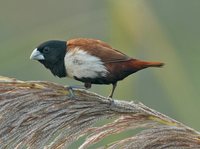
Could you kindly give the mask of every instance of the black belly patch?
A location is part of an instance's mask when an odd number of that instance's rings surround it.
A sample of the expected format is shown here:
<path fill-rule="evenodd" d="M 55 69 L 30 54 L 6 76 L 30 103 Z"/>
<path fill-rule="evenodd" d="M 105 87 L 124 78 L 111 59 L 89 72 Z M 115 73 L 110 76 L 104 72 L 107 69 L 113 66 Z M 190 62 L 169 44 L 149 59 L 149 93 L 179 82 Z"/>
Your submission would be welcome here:
<path fill-rule="evenodd" d="M 79 78 L 75 76 L 74 75 L 74 79 L 85 83 L 86 81 L 86 83 L 97 84 L 108 84 L 115 83 L 111 80 L 109 80 L 105 77 L 97 78 L 86 78 L 82 77 L 84 78 Z"/>

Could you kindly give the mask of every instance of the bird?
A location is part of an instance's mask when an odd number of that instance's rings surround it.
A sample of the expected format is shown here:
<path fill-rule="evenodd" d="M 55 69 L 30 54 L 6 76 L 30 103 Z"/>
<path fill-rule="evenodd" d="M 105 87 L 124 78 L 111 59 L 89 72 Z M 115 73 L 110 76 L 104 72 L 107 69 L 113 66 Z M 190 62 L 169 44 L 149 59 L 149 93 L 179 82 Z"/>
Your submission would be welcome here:
<path fill-rule="evenodd" d="M 84 83 L 84 87 L 87 89 L 91 88 L 92 84 L 103 84 L 107 85 L 112 84 L 112 89 L 108 97 L 112 98 L 118 82 L 122 80 L 128 76 L 140 70 L 150 67 L 162 67 L 165 63 L 159 62 L 145 61 L 133 58 L 127 55 L 112 47 L 107 43 L 97 39 L 85 38 L 76 38 L 65 41 L 59 40 L 52 40 L 46 41 L 42 43 L 33 50 L 31 54 L 30 59 L 39 61 L 42 64 L 48 69 L 50 70 L 53 75 L 60 78 L 67 77 L 80 81 Z"/>

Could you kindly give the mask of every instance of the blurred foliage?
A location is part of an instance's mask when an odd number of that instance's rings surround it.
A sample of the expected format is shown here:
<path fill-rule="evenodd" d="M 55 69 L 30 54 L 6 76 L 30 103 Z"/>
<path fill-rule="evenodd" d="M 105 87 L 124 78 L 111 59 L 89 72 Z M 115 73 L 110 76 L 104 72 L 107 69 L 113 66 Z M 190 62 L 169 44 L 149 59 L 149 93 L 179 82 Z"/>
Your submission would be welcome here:
<path fill-rule="evenodd" d="M 198 66 L 200 62 L 199 53 L 200 55 L 200 32 L 199 28 L 200 24 L 200 1 L 196 0 L 191 1 L 183 0 L 172 0 L 164 1 L 154 0 L 150 1 L 140 0 L 128 0 L 124 1 L 120 0 L 99 1 L 89 0 L 82 1 L 72 0 L 62 0 L 58 1 L 48 0 L 41 1 L 37 0 L 32 1 L 22 0 L 15 1 L 7 0 L 0 0 L 0 66 L 1 70 L 0 75 L 14 77 L 23 80 L 46 80 L 69 85 L 80 84 L 79 82 L 64 78 L 62 79 L 56 78 L 40 64 L 34 61 L 30 61 L 29 57 L 33 49 L 39 44 L 44 41 L 52 39 L 60 39 L 65 40 L 78 37 L 98 38 L 109 43 L 114 47 L 133 57 L 148 60 L 162 61 L 166 63 L 165 67 L 161 69 L 148 69 L 137 73 L 127 78 L 118 84 L 115 96 L 118 99 L 125 99 L 130 98 L 139 100 L 147 105 L 180 121 L 200 131 L 200 120 L 198 115 L 200 102 L 199 97 L 200 83 L 199 79 L 200 73 Z M 92 90 L 106 96 L 111 88 L 111 86 L 106 86 L 93 85 Z"/>

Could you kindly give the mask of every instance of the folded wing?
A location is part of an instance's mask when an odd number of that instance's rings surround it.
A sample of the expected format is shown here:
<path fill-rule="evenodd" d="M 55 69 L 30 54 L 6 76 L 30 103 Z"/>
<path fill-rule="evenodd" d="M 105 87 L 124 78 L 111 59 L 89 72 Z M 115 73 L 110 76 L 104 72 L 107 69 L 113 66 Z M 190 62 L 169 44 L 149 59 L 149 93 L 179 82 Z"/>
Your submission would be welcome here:
<path fill-rule="evenodd" d="M 77 38 L 79 39 L 74 39 L 67 41 L 67 50 L 75 50 L 77 48 L 86 52 L 93 56 L 95 56 L 101 59 L 102 62 L 107 63 L 112 63 L 122 61 L 126 61 L 131 59 L 131 58 L 121 52 L 117 50 L 112 48 L 111 46 L 106 43 L 99 40 L 91 39 L 81 38 Z"/>

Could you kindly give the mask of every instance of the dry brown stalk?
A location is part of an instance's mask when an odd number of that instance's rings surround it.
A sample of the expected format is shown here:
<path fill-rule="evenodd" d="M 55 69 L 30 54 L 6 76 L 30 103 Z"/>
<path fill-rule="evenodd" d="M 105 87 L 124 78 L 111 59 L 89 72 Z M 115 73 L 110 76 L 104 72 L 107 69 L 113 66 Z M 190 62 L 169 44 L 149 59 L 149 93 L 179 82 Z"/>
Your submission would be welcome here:
<path fill-rule="evenodd" d="M 146 106 L 139 102 L 130 102 L 115 100 L 113 103 L 106 98 L 85 90 L 76 89 L 73 91 L 75 96 L 71 97 L 68 89 L 60 85 L 48 82 L 38 81 L 21 81 L 14 79 L 4 77 L 0 77 L 0 148 L 7 149 L 36 148 L 55 149 L 70 148 L 71 144 L 82 136 L 86 135 L 87 136 L 85 140 L 79 148 L 84 149 L 90 147 L 104 138 L 112 134 L 117 134 L 127 130 L 131 131 L 138 128 L 144 128 L 134 136 L 106 144 L 99 148 L 107 148 L 112 149 L 125 148 L 147 149 L 152 148 L 156 149 L 167 148 L 200 148 L 200 133 L 186 126 L 181 123 L 158 112 Z M 111 118 L 115 120 L 97 127 L 93 126 L 101 119 L 106 119 Z"/>

